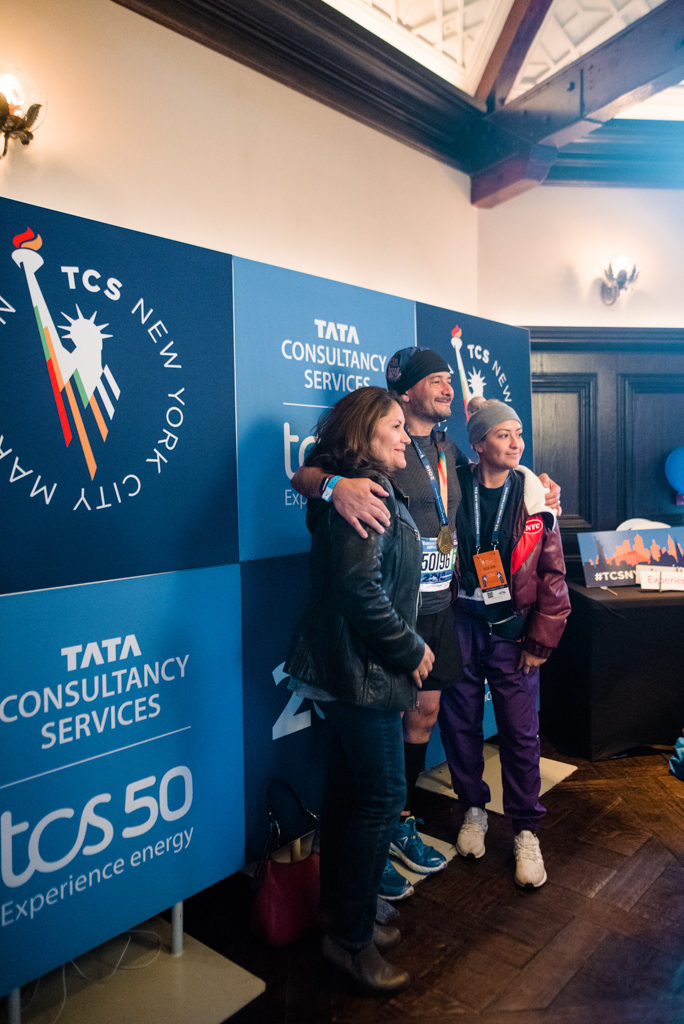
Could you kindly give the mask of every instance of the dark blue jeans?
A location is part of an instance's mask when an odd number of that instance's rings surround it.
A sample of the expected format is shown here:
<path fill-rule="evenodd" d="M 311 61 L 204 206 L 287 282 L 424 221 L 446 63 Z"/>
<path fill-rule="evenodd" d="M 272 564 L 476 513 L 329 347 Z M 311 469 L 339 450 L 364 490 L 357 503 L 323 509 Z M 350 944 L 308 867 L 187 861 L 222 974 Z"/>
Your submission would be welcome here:
<path fill-rule="evenodd" d="M 321 815 L 321 913 L 329 934 L 347 949 L 357 950 L 369 944 L 372 940 L 378 893 L 393 831 L 404 805 L 406 788 L 404 770 L 401 712 L 360 707 L 341 701 L 325 703 L 325 712 L 334 749 Z"/>

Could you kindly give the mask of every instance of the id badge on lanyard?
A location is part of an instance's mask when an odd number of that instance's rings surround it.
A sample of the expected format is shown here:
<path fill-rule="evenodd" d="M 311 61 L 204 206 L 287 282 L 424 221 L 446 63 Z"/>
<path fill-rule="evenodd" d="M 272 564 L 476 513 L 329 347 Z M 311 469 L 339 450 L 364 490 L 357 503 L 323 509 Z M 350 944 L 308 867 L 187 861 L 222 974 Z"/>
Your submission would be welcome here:
<path fill-rule="evenodd" d="M 489 605 L 510 600 L 511 596 L 500 554 L 497 548 L 500 527 L 511 486 L 510 476 L 504 484 L 496 515 L 492 538 L 492 548 L 484 552 L 480 552 L 480 512 L 479 485 L 476 478 L 473 483 L 473 499 L 476 551 L 473 557 L 474 566 L 480 586 L 484 603 Z"/>
<path fill-rule="evenodd" d="M 509 600 L 511 595 L 507 582 L 500 555 L 497 549 L 475 554 L 473 560 L 485 604 L 493 604 Z"/>

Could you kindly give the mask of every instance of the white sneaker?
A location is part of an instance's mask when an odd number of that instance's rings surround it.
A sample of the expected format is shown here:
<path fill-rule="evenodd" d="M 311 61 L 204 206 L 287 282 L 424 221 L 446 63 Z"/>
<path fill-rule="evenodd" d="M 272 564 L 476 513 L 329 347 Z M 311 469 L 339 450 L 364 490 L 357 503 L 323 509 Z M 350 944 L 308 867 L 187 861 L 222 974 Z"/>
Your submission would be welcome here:
<path fill-rule="evenodd" d="M 535 834 L 528 830 L 523 830 L 514 837 L 515 874 L 514 879 L 517 885 L 523 888 L 538 888 L 546 882 L 547 877 L 538 839 Z"/>
<path fill-rule="evenodd" d="M 485 835 L 488 827 L 486 811 L 478 807 L 471 807 L 467 810 L 457 837 L 456 846 L 457 852 L 463 857 L 478 859 L 485 854 Z"/>

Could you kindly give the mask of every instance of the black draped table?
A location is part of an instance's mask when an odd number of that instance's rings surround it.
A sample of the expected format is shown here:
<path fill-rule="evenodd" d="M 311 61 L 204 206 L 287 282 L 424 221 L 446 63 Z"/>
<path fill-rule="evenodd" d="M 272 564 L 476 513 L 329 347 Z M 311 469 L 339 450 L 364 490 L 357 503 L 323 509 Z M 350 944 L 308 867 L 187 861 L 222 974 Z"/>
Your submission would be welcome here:
<path fill-rule="evenodd" d="M 631 586 L 610 591 L 569 583 L 572 611 L 559 647 L 542 669 L 540 714 L 542 732 L 562 751 L 595 760 L 608 758 L 640 746 L 672 745 L 684 727 L 684 592 L 650 592 Z"/>

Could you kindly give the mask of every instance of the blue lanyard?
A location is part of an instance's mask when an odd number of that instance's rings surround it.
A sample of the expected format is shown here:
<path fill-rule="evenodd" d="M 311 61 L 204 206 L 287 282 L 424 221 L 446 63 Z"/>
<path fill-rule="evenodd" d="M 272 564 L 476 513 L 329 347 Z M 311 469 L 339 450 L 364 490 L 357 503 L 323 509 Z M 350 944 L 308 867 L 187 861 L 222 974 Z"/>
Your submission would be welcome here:
<path fill-rule="evenodd" d="M 504 511 L 508 498 L 511 487 L 511 479 L 509 474 L 504 484 L 495 519 L 494 527 L 492 532 L 491 543 L 493 549 L 497 548 L 501 523 Z M 480 546 L 481 540 L 480 536 L 481 526 L 479 484 L 477 477 L 473 474 L 473 504 L 475 537 L 476 553 L 480 553 Z"/>
<path fill-rule="evenodd" d="M 439 485 L 432 468 L 427 458 L 417 443 L 414 437 L 411 437 L 412 444 L 424 467 L 432 486 L 441 527 L 448 526 L 448 519 L 441 496 Z"/>

